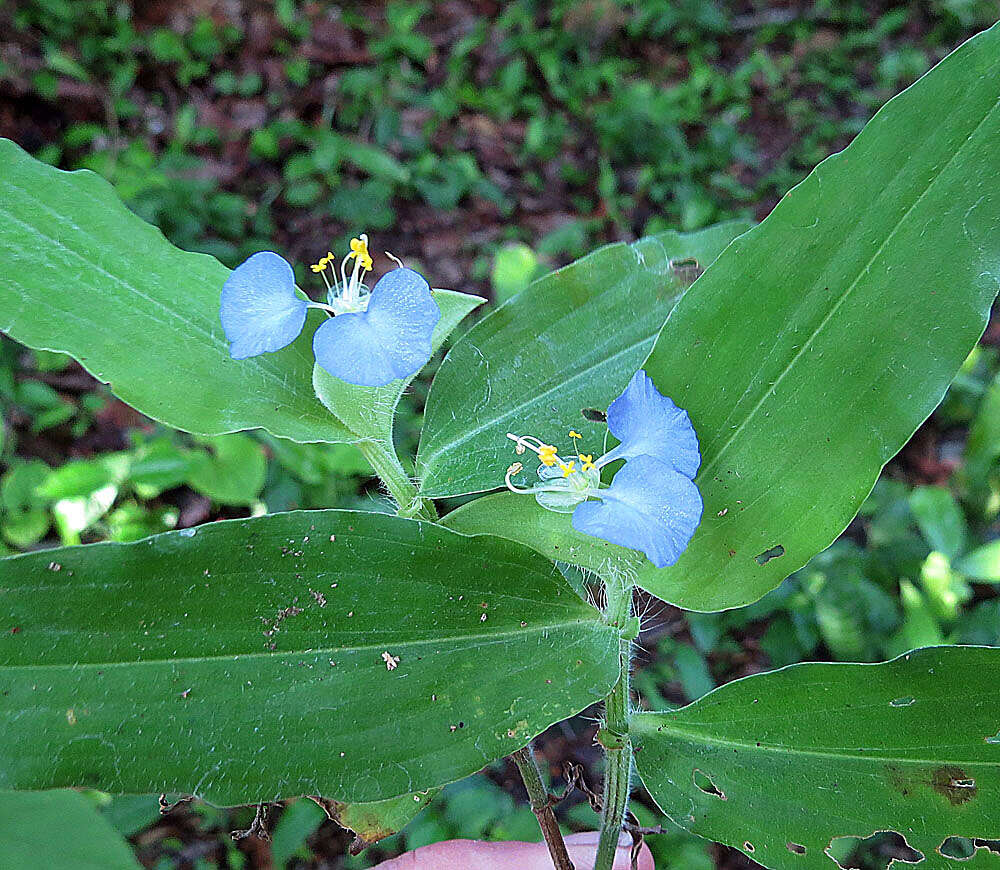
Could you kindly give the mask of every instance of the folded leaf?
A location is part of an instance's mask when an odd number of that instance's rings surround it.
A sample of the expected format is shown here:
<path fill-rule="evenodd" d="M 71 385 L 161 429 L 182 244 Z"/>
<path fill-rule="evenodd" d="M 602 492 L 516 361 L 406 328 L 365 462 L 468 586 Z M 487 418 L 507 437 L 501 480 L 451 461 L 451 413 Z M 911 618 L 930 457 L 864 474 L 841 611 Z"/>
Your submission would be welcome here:
<path fill-rule="evenodd" d="M 374 437 L 386 444 L 391 444 L 393 417 L 401 395 L 414 376 L 394 381 L 382 387 L 367 387 L 350 384 L 331 375 L 317 364 L 314 368 L 313 381 L 317 396 L 342 425 L 362 438 Z M 434 289 L 432 294 L 441 314 L 431 338 L 432 352 L 437 351 L 448 336 L 469 313 L 485 301 L 482 297 L 448 290 Z"/>

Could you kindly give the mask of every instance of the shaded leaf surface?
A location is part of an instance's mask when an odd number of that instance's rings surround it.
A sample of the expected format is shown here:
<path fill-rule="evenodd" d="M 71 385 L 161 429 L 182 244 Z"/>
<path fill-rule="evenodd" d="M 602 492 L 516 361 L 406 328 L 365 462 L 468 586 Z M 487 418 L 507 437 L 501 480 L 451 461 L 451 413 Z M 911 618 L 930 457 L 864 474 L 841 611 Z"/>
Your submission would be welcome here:
<path fill-rule="evenodd" d="M 553 722 L 573 714 L 606 694 L 613 680 L 619 638 L 544 559 L 527 549 L 499 538 L 461 536 L 432 524 L 361 512 L 323 510 L 223 522 L 126 545 L 102 544 L 18 556 L 0 561 L 0 596 L 5 604 L 0 642 L 0 787 L 31 789 L 88 784 L 114 792 L 189 792 L 217 804 L 237 804 L 309 793 L 364 803 L 452 781 L 513 750 Z"/>
<path fill-rule="evenodd" d="M 936 647 L 911 652 L 889 663 L 875 665 L 812 663 L 738 680 L 673 713 L 638 713 L 631 722 L 639 773 L 656 802 L 673 821 L 696 834 L 740 848 L 763 866 L 779 870 L 826 870 L 834 865 L 824 851 L 834 837 L 866 837 L 876 831 L 896 830 L 927 858 L 921 868 L 957 867 L 934 851 L 950 836 L 997 838 L 1000 834 L 1000 650 L 980 647 Z"/>
<path fill-rule="evenodd" d="M 0 791 L 0 853 L 3 865 L 12 868 L 56 868 L 71 867 L 77 870 L 139 870 L 140 866 L 134 857 L 128 844 L 85 796 L 69 789 L 44 792 L 18 792 Z"/>
<path fill-rule="evenodd" d="M 1000 191 L 995 182 L 1000 165 L 1000 25 L 966 43 L 909 89 L 888 103 L 845 151 L 824 161 L 777 205 L 765 222 L 733 242 L 672 311 L 645 366 L 657 387 L 689 412 L 701 442 L 703 461 L 697 480 L 705 502 L 705 518 L 680 562 L 640 581 L 650 593 L 700 609 L 731 608 L 757 599 L 835 539 L 857 511 L 883 467 L 935 407 L 985 325 L 1000 279 Z"/>
<path fill-rule="evenodd" d="M 751 226 L 746 221 L 732 221 L 690 234 L 665 233 L 628 244 L 612 244 L 540 279 L 477 324 L 451 348 L 436 377 L 429 395 L 418 462 L 423 494 L 436 497 L 488 490 L 500 486 L 513 454 L 505 433 L 531 434 L 554 443 L 564 443 L 568 429 L 575 428 L 584 435 L 583 445 L 601 446 L 606 432 L 603 425 L 584 419 L 583 409 L 604 409 L 619 394 L 648 353 L 660 325 L 695 275 L 679 262 L 696 260 L 702 267 L 710 263 L 731 240 Z"/>

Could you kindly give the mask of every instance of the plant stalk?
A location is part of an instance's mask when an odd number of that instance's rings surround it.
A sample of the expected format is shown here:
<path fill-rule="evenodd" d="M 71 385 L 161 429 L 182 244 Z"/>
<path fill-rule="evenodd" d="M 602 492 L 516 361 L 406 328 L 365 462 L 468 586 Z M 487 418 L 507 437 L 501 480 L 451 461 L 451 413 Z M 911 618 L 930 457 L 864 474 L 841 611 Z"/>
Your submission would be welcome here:
<path fill-rule="evenodd" d="M 402 466 L 393 449 L 380 441 L 372 440 L 365 440 L 357 442 L 357 445 L 386 487 L 397 505 L 397 515 L 405 517 L 423 519 L 433 521 L 437 520 L 437 513 L 431 500 L 421 497 L 416 487 Z"/>
<path fill-rule="evenodd" d="M 601 741 L 605 748 L 606 764 L 600 836 L 594 870 L 612 870 L 628 802 L 632 759 L 632 748 L 628 737 L 629 721 L 629 685 L 631 658 L 631 639 L 622 638 L 619 649 L 619 678 L 606 700 L 603 730 L 605 735 Z M 631 614 L 633 587 L 632 581 L 616 576 L 610 576 L 605 579 L 606 599 L 605 619 L 611 624 L 623 630 Z"/>
<path fill-rule="evenodd" d="M 512 757 L 520 773 L 528 794 L 530 806 L 537 819 L 553 863 L 555 870 L 576 870 L 569 856 L 550 802 L 547 790 L 543 782 L 530 744 L 514 753 Z"/>

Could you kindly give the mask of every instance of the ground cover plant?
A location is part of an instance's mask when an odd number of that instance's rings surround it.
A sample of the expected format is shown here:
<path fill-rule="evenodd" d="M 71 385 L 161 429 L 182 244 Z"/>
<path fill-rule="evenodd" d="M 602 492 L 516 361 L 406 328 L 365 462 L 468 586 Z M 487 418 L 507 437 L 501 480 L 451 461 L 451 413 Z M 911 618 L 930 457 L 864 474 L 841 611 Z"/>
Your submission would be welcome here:
<path fill-rule="evenodd" d="M 35 359 L 5 343 L 8 400 L 37 426 L 88 429 L 100 404 L 72 406 L 16 370 L 27 363 L 61 381 L 68 354 L 161 428 L 114 452 L 51 469 L 43 462 L 15 462 L 3 478 L 3 535 L 12 548 L 29 549 L 54 531 L 70 547 L 11 557 L 2 563 L 5 606 L 3 784 L 7 816 L 30 851 L 52 817 L 95 810 L 78 794 L 37 790 L 82 786 L 126 834 L 131 793 L 210 806 L 259 805 L 250 840 L 265 829 L 264 807 L 293 797 L 273 834 L 289 859 L 326 811 L 367 841 L 399 829 L 428 803 L 423 837 L 453 834 L 461 812 L 435 818 L 434 802 L 461 803 L 463 791 L 438 788 L 511 754 L 560 864 L 559 841 L 528 743 L 548 726 L 605 699 L 595 742 L 604 756 L 600 815 L 579 822 L 602 829 L 598 866 L 607 867 L 620 829 L 661 838 L 662 860 L 696 863 L 708 858 L 681 830 L 730 845 L 767 867 L 849 866 L 871 853 L 947 866 L 997 860 L 996 625 L 994 519 L 995 399 L 990 352 L 974 351 L 997 290 L 997 28 L 971 40 L 884 108 L 844 152 L 821 164 L 756 227 L 744 219 L 607 246 L 531 283 L 464 333 L 458 327 L 484 300 L 441 288 L 432 271 L 406 258 L 377 282 L 361 283 L 377 251 L 360 232 L 298 263 L 300 293 L 288 257 L 254 254 L 231 272 L 209 256 L 184 253 L 122 207 L 113 190 L 93 174 L 62 174 L 3 141 L 2 329 L 39 355 Z M 948 488 L 885 480 L 865 499 L 883 467 L 955 383 L 938 416 L 971 426 L 964 462 Z M 888 664 L 804 664 L 734 682 L 680 710 L 658 690 L 675 675 L 692 701 L 714 686 L 708 655 L 724 652 L 726 634 L 769 616 L 761 643 L 774 665 L 802 661 L 820 648 L 837 660 Z M 688 610 L 691 646 L 663 638 L 663 676 L 648 668 L 630 689 L 633 647 L 654 599 Z M 182 484 L 208 501 L 255 514 L 196 529 L 174 505 L 141 506 Z M 291 506 L 342 503 L 334 480 L 375 473 L 392 500 L 337 510 L 275 512 Z M 420 421 L 399 401 L 423 365 L 446 346 Z M 107 822 L 93 821 L 93 849 L 130 862 Z M 631 788 L 642 782 L 659 812 L 626 808 Z M 535 272 L 533 251 L 511 248 L 504 266 Z M 518 834 L 501 809 L 490 823 L 501 840 Z M 860 509 L 862 534 L 831 545 Z M 411 31 L 396 6 L 397 40 Z M 121 543 L 75 546 L 98 535 Z"/>

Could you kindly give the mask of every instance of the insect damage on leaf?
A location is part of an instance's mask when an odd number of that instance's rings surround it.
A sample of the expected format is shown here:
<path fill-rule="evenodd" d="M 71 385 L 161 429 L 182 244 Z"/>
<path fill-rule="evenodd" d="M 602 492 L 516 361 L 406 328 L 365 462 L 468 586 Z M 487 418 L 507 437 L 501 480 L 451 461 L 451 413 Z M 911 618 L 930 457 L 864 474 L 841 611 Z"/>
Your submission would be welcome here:
<path fill-rule="evenodd" d="M 785 552 L 785 550 L 783 546 L 779 544 L 766 550 L 755 557 L 757 564 L 762 566 L 773 559 L 783 556 Z"/>

